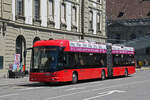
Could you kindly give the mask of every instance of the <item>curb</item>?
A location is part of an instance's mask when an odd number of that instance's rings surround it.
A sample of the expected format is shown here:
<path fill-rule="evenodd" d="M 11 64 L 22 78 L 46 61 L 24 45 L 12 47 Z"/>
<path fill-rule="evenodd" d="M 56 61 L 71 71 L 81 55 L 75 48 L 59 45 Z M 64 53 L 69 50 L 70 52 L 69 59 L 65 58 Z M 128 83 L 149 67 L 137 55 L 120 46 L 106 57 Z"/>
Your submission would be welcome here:
<path fill-rule="evenodd" d="M 6 73 L 1 73 L 0 75 L 0 79 L 3 79 L 8 77 Z"/>
<path fill-rule="evenodd" d="M 150 67 L 146 68 L 136 68 L 136 71 L 139 71 L 150 70 Z"/>
<path fill-rule="evenodd" d="M 19 80 L 21 79 L 17 78 L 15 80 L 15 78 L 12 80 L 8 78 L 2 78 L 5 80 L 2 80 L 1 84 L 0 82 L 0 87 L 3 86 L 10 86 L 19 84 L 20 85 L 24 84 L 29 83 L 28 76 L 26 80 L 26 78 Z"/>
<path fill-rule="evenodd" d="M 7 86 L 8 86 L 21 85 L 27 84 L 31 83 L 28 81 L 19 81 L 21 82 L 11 83 L 5 83 L 7 84 L 4 83 L 0 84 L 0 87 Z"/>
<path fill-rule="evenodd" d="M 6 84 L 0 84 L 0 88 L 2 86 L 11 86 L 19 84 L 20 85 L 22 85 L 26 82 L 18 82 L 20 83 L 16 83 Z"/>

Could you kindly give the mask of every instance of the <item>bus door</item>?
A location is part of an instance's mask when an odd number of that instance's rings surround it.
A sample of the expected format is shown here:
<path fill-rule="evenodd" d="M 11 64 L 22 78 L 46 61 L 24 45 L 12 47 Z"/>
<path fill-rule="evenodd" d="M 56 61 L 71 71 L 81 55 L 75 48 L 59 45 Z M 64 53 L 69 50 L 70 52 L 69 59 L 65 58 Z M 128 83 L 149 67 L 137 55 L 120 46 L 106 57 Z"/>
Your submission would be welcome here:
<path fill-rule="evenodd" d="M 113 75 L 113 70 L 112 65 L 113 67 L 112 62 L 112 46 L 110 45 L 105 46 L 107 47 L 107 65 L 108 77 L 112 77 Z"/>
<path fill-rule="evenodd" d="M 58 59 L 58 53 L 56 52 L 52 52 L 54 53 L 50 53 L 51 60 L 50 65 L 52 71 L 55 71 L 56 69 L 57 64 L 58 60 L 57 57 Z"/>

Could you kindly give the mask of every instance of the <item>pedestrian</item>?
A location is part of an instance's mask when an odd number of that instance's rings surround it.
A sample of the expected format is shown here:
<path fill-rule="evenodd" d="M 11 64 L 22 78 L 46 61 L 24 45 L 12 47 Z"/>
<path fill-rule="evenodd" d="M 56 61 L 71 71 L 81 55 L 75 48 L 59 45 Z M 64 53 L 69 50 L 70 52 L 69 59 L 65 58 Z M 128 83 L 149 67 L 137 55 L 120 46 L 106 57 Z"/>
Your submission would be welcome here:
<path fill-rule="evenodd" d="M 138 61 L 139 68 L 141 68 L 143 65 L 142 61 Z"/>

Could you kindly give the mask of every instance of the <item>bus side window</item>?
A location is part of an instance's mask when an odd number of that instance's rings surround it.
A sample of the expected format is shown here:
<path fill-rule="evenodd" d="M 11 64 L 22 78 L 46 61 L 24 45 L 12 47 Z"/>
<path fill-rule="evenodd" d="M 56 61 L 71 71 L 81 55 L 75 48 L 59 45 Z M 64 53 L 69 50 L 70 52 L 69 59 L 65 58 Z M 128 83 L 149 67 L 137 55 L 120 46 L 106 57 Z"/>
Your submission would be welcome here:
<path fill-rule="evenodd" d="M 67 57 L 68 61 L 68 65 L 66 66 L 71 67 L 73 66 L 76 67 L 80 64 L 79 63 L 78 53 L 73 52 L 69 52 Z"/>
<path fill-rule="evenodd" d="M 116 57 L 117 56 L 113 55 L 113 62 L 114 68 L 116 65 Z"/>
<path fill-rule="evenodd" d="M 102 57 L 100 61 L 101 66 L 104 66 L 104 62 Z"/>
<path fill-rule="evenodd" d="M 84 59 L 84 54 L 80 53 L 79 54 L 79 65 L 82 66 L 84 65 L 84 60 L 83 57 Z"/>
<path fill-rule="evenodd" d="M 65 66 L 68 65 L 68 53 L 64 53 L 63 58 L 62 59 L 64 60 L 62 60 Z"/>
<path fill-rule="evenodd" d="M 78 67 L 79 63 L 78 53 L 74 53 L 73 60 L 74 64 L 72 65 L 77 65 Z"/>

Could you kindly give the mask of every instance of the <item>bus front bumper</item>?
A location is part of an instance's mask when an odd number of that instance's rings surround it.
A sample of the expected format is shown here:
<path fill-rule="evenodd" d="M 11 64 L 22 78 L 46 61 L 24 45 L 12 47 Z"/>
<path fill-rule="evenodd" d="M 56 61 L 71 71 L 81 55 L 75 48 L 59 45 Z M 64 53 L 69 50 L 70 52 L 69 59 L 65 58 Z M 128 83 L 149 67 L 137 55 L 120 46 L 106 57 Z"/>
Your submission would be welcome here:
<path fill-rule="evenodd" d="M 43 74 L 35 73 L 33 74 L 34 73 L 30 74 L 30 76 L 29 80 L 33 82 L 60 82 L 61 80 L 60 81 L 59 77 L 54 76 L 50 76 Z"/>

